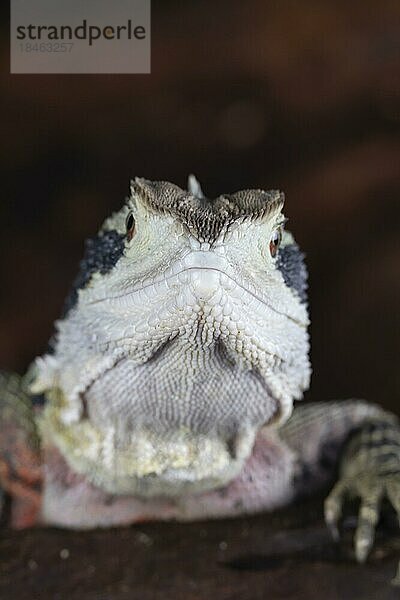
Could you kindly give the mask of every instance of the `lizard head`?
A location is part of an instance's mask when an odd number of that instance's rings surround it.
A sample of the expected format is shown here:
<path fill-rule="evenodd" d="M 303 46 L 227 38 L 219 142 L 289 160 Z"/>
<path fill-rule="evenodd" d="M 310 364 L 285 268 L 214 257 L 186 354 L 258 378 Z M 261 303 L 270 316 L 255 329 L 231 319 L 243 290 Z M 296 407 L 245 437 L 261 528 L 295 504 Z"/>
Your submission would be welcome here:
<path fill-rule="evenodd" d="M 217 430 L 227 437 L 246 427 L 256 429 L 267 423 L 286 418 L 291 412 L 293 399 L 300 398 L 309 381 L 306 287 L 306 272 L 302 256 L 292 236 L 284 227 L 283 194 L 278 191 L 248 190 L 222 195 L 213 200 L 205 198 L 197 181 L 190 176 L 187 191 L 171 183 L 136 179 L 131 186 L 131 195 L 122 209 L 106 220 L 97 237 L 87 243 L 85 256 L 64 316 L 58 323 L 53 355 L 39 360 L 36 391 L 60 387 L 66 400 L 64 418 L 71 421 L 80 419 L 86 410 L 97 427 L 106 429 L 111 422 L 118 428 L 144 426 L 163 431 L 185 427 L 194 432 Z"/>

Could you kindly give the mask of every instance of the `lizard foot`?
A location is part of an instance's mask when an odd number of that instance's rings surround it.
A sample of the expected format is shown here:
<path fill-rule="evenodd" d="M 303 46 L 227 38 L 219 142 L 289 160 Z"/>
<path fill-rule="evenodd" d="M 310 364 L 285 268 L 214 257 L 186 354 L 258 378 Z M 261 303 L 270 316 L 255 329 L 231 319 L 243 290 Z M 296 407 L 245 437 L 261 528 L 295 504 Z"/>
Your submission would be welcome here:
<path fill-rule="evenodd" d="M 16 528 L 24 528 L 35 524 L 40 510 L 41 500 L 41 465 L 39 444 L 31 401 L 24 389 L 23 381 L 18 375 L 0 373 L 0 499 L 7 493 L 11 498 L 11 525 Z M 0 514 L 3 509 L 0 505 Z"/>
<path fill-rule="evenodd" d="M 400 429 L 396 421 L 389 419 L 385 421 L 367 424 L 361 431 L 352 437 L 344 455 L 341 467 L 341 477 L 328 496 L 325 502 L 325 520 L 335 540 L 339 539 L 338 525 L 342 512 L 343 505 L 346 498 L 360 498 L 360 503 L 357 526 L 354 539 L 355 554 L 357 561 L 361 563 L 365 562 L 374 543 L 376 525 L 379 520 L 381 504 L 384 497 L 388 498 L 397 513 L 400 523 Z M 396 576 L 392 583 L 400 586 L 400 577 Z M 398 572 L 400 575 L 400 563 Z"/>

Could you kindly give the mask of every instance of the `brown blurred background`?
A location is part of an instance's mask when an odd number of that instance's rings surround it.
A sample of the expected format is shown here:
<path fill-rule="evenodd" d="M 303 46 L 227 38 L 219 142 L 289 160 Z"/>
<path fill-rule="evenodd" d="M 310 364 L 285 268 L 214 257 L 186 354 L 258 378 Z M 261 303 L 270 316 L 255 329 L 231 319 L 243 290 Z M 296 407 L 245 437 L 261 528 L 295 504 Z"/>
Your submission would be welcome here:
<path fill-rule="evenodd" d="M 152 179 L 168 179 L 184 187 L 188 173 L 195 172 L 208 196 L 247 187 L 282 188 L 287 194 L 286 212 L 291 228 L 308 257 L 311 290 L 313 379 L 309 399 L 357 396 L 379 401 L 399 413 L 399 321 L 400 279 L 399 214 L 399 84 L 400 62 L 398 51 L 400 3 L 393 1 L 253 1 L 188 2 L 152 1 L 152 74 L 147 76 L 33 76 L 9 75 L 8 18 L 4 2 L 0 46 L 1 76 L 1 102 L 0 306 L 0 367 L 22 371 L 34 356 L 44 351 L 81 256 L 84 237 L 95 233 L 106 215 L 120 206 L 128 190 L 129 178 L 136 175 Z"/>

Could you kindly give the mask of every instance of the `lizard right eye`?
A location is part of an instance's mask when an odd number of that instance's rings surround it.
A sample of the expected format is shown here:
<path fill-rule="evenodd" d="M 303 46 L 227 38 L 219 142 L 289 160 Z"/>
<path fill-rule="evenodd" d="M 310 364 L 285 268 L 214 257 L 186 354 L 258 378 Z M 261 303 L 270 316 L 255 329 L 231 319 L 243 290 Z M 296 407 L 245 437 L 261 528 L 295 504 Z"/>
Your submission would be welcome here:
<path fill-rule="evenodd" d="M 270 254 L 274 259 L 276 255 L 280 244 L 282 239 L 282 232 L 281 228 L 277 228 L 273 233 L 271 237 L 269 246 L 270 250 Z"/>
<path fill-rule="evenodd" d="M 132 238 L 135 232 L 135 220 L 132 212 L 130 212 L 127 217 L 126 222 L 126 229 L 128 241 L 130 241 Z"/>

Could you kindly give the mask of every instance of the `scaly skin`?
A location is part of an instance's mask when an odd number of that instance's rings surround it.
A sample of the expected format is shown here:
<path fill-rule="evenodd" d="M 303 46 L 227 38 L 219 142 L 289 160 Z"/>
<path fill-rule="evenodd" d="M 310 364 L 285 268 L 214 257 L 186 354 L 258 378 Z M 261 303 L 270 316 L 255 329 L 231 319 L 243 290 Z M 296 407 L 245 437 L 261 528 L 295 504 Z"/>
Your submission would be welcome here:
<path fill-rule="evenodd" d="M 207 201 L 197 181 L 191 176 L 187 192 L 170 183 L 135 180 L 127 204 L 105 222 L 97 237 L 88 242 L 79 274 L 51 343 L 52 351 L 36 361 L 29 373 L 30 393 L 45 397 L 45 407 L 35 414 L 27 396 L 25 382 L 5 376 L 0 383 L 0 479 L 4 489 L 14 497 L 13 526 L 50 523 L 75 528 L 101 527 L 153 519 L 188 519 L 211 518 L 270 510 L 332 481 L 335 464 L 342 455 L 341 478 L 326 501 L 326 520 L 334 533 L 345 494 L 361 496 L 362 501 L 355 543 L 357 560 L 365 560 L 372 544 L 381 499 L 385 494 L 400 511 L 400 431 L 396 418 L 371 403 L 350 401 L 301 406 L 292 413 L 294 399 L 300 399 L 309 382 L 310 371 L 305 268 L 303 258 L 291 234 L 284 230 L 283 193 L 249 190 Z"/>

